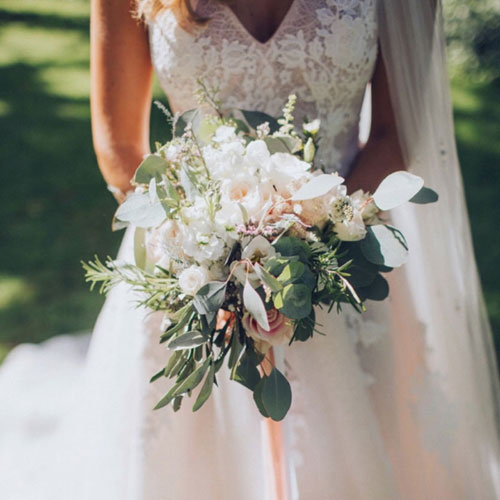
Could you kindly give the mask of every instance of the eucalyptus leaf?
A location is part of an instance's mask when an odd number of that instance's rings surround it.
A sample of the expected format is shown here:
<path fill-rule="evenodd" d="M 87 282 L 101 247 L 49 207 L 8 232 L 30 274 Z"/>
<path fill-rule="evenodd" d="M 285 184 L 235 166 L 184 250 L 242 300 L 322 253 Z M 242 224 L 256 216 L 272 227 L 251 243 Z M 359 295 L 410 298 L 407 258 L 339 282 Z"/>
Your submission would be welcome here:
<path fill-rule="evenodd" d="M 254 129 L 266 122 L 270 123 L 269 124 L 271 134 L 275 132 L 279 129 L 279 124 L 275 118 L 263 112 L 257 111 L 244 110 L 240 110 L 248 125 Z"/>
<path fill-rule="evenodd" d="M 205 381 L 203 385 L 192 409 L 194 413 L 207 401 L 210 396 L 212 392 L 214 380 L 215 372 L 215 363 L 211 363 L 210 367 L 207 374 Z"/>
<path fill-rule="evenodd" d="M 305 284 L 288 284 L 283 290 L 283 291 L 277 294 L 274 303 L 275 307 L 288 318 L 298 320 L 306 317 L 311 313 L 312 305 L 312 301 L 311 290 Z"/>
<path fill-rule="evenodd" d="M 182 334 L 175 338 L 168 344 L 168 348 L 172 350 L 176 350 L 189 349 L 197 347 L 204 344 L 208 341 L 208 338 L 199 331 L 194 330 Z"/>
<path fill-rule="evenodd" d="M 186 196 L 189 200 L 193 200 L 199 195 L 199 191 L 197 187 L 197 182 L 195 177 L 188 167 L 185 165 L 183 165 L 180 171 L 180 180 L 186 194 Z"/>
<path fill-rule="evenodd" d="M 373 199 L 378 208 L 382 210 L 389 210 L 397 207 L 410 200 L 420 191 L 424 184 L 423 179 L 406 171 L 397 171 L 388 175 L 380 184 L 373 195 Z"/>
<path fill-rule="evenodd" d="M 263 267 L 258 263 L 253 266 L 255 272 L 261 281 L 273 292 L 277 292 L 283 289 L 283 284 L 277 279 L 269 272 Z"/>
<path fill-rule="evenodd" d="M 304 185 L 296 192 L 294 194 L 291 199 L 295 201 L 307 200 L 323 196 L 335 187 L 341 184 L 345 180 L 341 177 L 334 174 L 322 174 L 312 178 L 311 180 Z"/>
<path fill-rule="evenodd" d="M 204 315 L 217 313 L 223 304 L 224 303 L 227 284 L 228 283 L 224 282 L 213 281 L 208 283 L 198 290 L 193 300 L 193 304 L 198 313 Z"/>
<path fill-rule="evenodd" d="M 179 137 L 183 135 L 188 124 L 192 125 L 193 132 L 195 132 L 201 120 L 201 114 L 199 108 L 188 110 L 176 117 L 174 124 L 173 131 L 173 137 Z"/>
<path fill-rule="evenodd" d="M 281 282 L 284 286 L 297 281 L 304 273 L 306 267 L 305 264 L 299 261 L 292 261 L 284 267 L 283 271 L 280 274 L 277 279 L 280 283 Z"/>
<path fill-rule="evenodd" d="M 389 293 L 389 286 L 387 281 L 379 274 L 377 274 L 374 280 L 369 286 L 361 288 L 358 291 L 360 296 L 363 300 L 367 300 L 380 301 L 384 300 L 388 297 Z"/>
<path fill-rule="evenodd" d="M 311 248 L 306 242 L 298 238 L 290 236 L 282 237 L 273 243 L 273 245 L 278 253 L 282 256 L 292 259 L 297 259 L 306 264 L 308 263 L 311 255 Z M 284 261 L 277 260 L 277 262 L 282 262 Z M 274 274 L 274 271 L 269 271 L 273 274 Z M 266 268 L 269 270 L 266 264 Z"/>
<path fill-rule="evenodd" d="M 233 379 L 248 388 L 253 391 L 260 379 L 260 375 L 258 370 L 256 366 L 257 364 L 255 358 L 254 360 L 250 354 L 247 349 L 238 362 L 236 370 L 234 374 Z"/>
<path fill-rule="evenodd" d="M 300 150 L 301 145 L 301 141 L 297 138 L 285 135 L 279 136 L 267 136 L 263 139 L 268 149 L 271 154 L 278 153 L 283 153 L 292 154 Z"/>
<path fill-rule="evenodd" d="M 293 340 L 296 341 L 305 341 L 312 337 L 313 335 L 316 322 L 315 319 L 315 311 L 313 307 L 308 317 L 302 319 L 296 322 L 294 331 Z"/>
<path fill-rule="evenodd" d="M 146 232 L 144 228 L 136 227 L 134 234 L 134 257 L 135 265 L 141 269 L 145 269 L 146 265 L 146 261 L 147 253 L 145 244 L 145 240 Z"/>
<path fill-rule="evenodd" d="M 408 249 L 406 241 L 401 232 L 395 228 L 387 225 L 376 225 L 367 227 L 367 233 L 364 239 L 360 243 L 360 247 L 366 259 L 371 262 L 378 265 L 382 265 L 390 267 L 398 267 L 407 262 L 408 256 Z"/>
<path fill-rule="evenodd" d="M 116 212 L 116 218 L 124 222 L 129 222 L 138 227 L 147 228 L 159 225 L 166 218 L 166 213 L 160 201 L 158 199 L 155 203 L 151 203 L 149 195 L 144 193 L 133 193 L 120 205 Z"/>
<path fill-rule="evenodd" d="M 292 397 L 291 388 L 289 382 L 285 377 L 278 369 L 274 367 L 270 374 L 264 378 L 263 385 L 261 389 L 261 399 L 263 406 L 269 417 L 276 421 L 282 420 L 286 415 L 291 405 Z"/>
<path fill-rule="evenodd" d="M 270 417 L 267 411 L 264 406 L 262 399 L 262 393 L 266 380 L 264 376 L 258 383 L 255 387 L 253 394 L 253 398 L 259 411 L 266 418 Z"/>
<path fill-rule="evenodd" d="M 168 165 L 166 161 L 158 155 L 154 154 L 150 154 L 143 160 L 135 172 L 134 181 L 139 184 L 149 184 L 152 179 L 161 180 L 167 169 Z"/>
<path fill-rule="evenodd" d="M 424 186 L 420 190 L 417 194 L 412 197 L 409 201 L 413 203 L 421 204 L 425 204 L 437 202 L 439 198 L 438 193 L 431 189 Z"/>
<path fill-rule="evenodd" d="M 235 319 L 233 329 L 231 340 L 230 352 L 228 362 L 228 367 L 231 369 L 235 368 L 240 355 L 243 349 L 243 346 L 239 339 L 240 327 L 239 319 Z"/>
<path fill-rule="evenodd" d="M 270 327 L 269 326 L 267 314 L 263 301 L 259 295 L 247 280 L 244 286 L 243 295 L 243 302 L 244 306 L 247 310 L 257 322 L 264 330 L 268 331 Z"/>

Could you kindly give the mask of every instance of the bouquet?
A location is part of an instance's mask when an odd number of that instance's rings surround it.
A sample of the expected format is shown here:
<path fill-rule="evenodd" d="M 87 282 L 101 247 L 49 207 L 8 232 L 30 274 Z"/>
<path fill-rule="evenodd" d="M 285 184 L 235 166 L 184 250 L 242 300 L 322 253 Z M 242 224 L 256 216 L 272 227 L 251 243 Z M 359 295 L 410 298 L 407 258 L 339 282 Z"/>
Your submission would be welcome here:
<path fill-rule="evenodd" d="M 348 196 L 342 176 L 325 172 L 315 159 L 319 143 L 319 120 L 304 122 L 299 130 L 293 123 L 295 96 L 290 96 L 279 120 L 260 112 L 234 109 L 223 113 L 212 99 L 210 113 L 201 107 L 173 117 L 173 138 L 144 159 L 134 175 L 135 191 L 117 209 L 114 224 L 117 229 L 129 224 L 135 227 L 134 245 L 135 263 L 96 260 L 84 265 L 87 281 L 106 292 L 123 281 L 137 290 L 140 304 L 165 315 L 159 341 L 166 344 L 165 362 L 151 380 L 167 377 L 172 380 L 172 386 L 155 408 L 171 405 L 178 410 L 185 396 L 193 397 L 195 412 L 209 399 L 220 368 L 227 362 L 229 377 L 250 389 L 260 414 L 278 421 L 286 415 L 291 403 L 291 388 L 284 374 L 273 364 L 270 348 L 281 344 L 306 341 L 319 332 L 315 320 L 315 307 L 340 310 L 345 303 L 362 313 L 365 300 L 385 300 L 390 290 L 383 275 L 406 261 L 409 249 L 402 233 L 385 221 L 382 212 L 406 202 L 427 203 L 437 200 L 437 194 L 424 186 L 422 179 L 405 171 L 395 172 L 384 179 L 373 195 L 360 190 Z"/>

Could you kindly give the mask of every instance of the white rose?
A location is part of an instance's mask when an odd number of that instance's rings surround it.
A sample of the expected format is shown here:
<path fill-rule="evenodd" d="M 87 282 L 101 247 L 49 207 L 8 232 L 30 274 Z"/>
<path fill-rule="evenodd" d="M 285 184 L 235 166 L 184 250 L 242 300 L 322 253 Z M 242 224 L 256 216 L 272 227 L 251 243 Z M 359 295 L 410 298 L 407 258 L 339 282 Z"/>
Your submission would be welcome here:
<path fill-rule="evenodd" d="M 266 165 L 265 174 L 273 185 L 279 194 L 285 198 L 289 196 L 289 184 L 295 181 L 304 181 L 311 178 L 310 170 L 310 164 L 299 159 L 292 154 L 284 153 L 274 153 L 271 157 L 270 162 Z"/>
<path fill-rule="evenodd" d="M 361 215 L 358 210 L 353 210 L 353 214 L 351 218 L 347 218 L 340 222 L 336 222 L 334 225 L 334 230 L 340 240 L 345 241 L 356 241 L 360 240 L 364 238 L 366 234 L 366 228 L 363 219 Z"/>
<path fill-rule="evenodd" d="M 219 143 L 226 142 L 230 141 L 236 138 L 235 128 L 230 126 L 224 125 L 220 125 L 216 130 L 213 139 L 214 141 Z"/>
<path fill-rule="evenodd" d="M 250 142 L 246 147 L 246 157 L 250 165 L 258 169 L 262 168 L 269 160 L 271 155 L 270 154 L 266 144 L 263 140 L 256 140 Z"/>
<path fill-rule="evenodd" d="M 203 267 L 193 265 L 188 268 L 183 270 L 178 277 L 179 285 L 183 293 L 187 295 L 194 296 L 199 289 L 209 282 L 211 278 L 209 273 L 207 269 Z"/>

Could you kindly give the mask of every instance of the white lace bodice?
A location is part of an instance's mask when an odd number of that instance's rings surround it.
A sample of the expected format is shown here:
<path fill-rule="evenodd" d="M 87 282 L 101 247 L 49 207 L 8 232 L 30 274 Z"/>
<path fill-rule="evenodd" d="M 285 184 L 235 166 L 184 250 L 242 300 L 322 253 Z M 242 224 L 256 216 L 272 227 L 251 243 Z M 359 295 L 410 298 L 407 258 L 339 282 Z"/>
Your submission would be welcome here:
<path fill-rule="evenodd" d="M 219 96 L 224 105 L 264 111 L 275 116 L 279 114 L 289 94 L 294 93 L 298 96 L 296 116 L 299 121 L 304 117 L 321 119 L 321 143 L 318 155 L 327 168 L 346 172 L 358 150 L 358 123 L 365 89 L 372 76 L 377 56 L 376 0 L 295 0 L 274 35 L 264 43 L 257 41 L 244 27 L 229 7 L 212 0 L 199 0 L 195 10 L 211 19 L 206 25 L 196 28 L 190 33 L 180 27 L 171 11 L 165 11 L 149 24 L 152 60 L 161 84 L 176 112 L 196 106 L 195 92 L 198 77 L 210 88 L 219 88 Z"/>

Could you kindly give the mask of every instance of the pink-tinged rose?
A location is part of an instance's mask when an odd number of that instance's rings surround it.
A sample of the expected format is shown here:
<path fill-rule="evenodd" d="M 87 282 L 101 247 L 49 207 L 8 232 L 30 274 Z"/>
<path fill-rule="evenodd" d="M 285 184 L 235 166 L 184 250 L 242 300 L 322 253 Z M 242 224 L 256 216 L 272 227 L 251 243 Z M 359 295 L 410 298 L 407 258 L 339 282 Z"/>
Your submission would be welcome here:
<path fill-rule="evenodd" d="M 247 335 L 251 337 L 255 342 L 255 346 L 257 350 L 265 354 L 271 346 L 275 346 L 289 341 L 293 334 L 293 325 L 290 319 L 286 317 L 277 310 L 273 308 L 267 312 L 269 326 L 269 330 L 264 330 L 248 312 L 243 317 L 242 322 Z"/>

